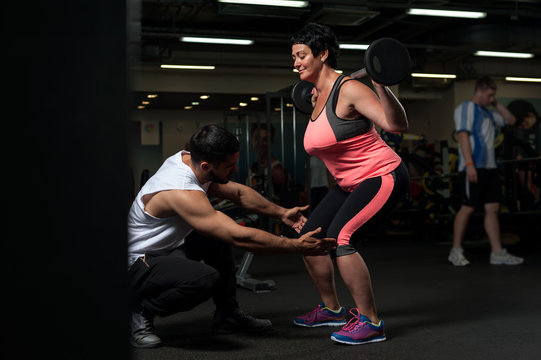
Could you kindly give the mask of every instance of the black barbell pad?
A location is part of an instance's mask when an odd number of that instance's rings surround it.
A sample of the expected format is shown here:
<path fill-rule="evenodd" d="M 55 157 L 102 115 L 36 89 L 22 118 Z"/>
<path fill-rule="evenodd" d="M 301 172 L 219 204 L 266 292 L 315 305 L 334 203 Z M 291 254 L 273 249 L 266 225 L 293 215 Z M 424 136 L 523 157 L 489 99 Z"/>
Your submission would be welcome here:
<path fill-rule="evenodd" d="M 408 50 L 397 40 L 392 38 L 381 38 L 371 43 L 364 56 L 366 70 L 369 75 L 377 82 L 388 86 L 397 84 L 405 77 L 409 74 L 411 67 L 411 61 Z"/>
<path fill-rule="evenodd" d="M 314 84 L 308 81 L 300 80 L 293 86 L 291 95 L 294 105 L 299 112 L 306 114 L 311 114 L 313 110 L 312 101 L 311 103 L 312 93 L 312 89 L 314 88 Z"/>

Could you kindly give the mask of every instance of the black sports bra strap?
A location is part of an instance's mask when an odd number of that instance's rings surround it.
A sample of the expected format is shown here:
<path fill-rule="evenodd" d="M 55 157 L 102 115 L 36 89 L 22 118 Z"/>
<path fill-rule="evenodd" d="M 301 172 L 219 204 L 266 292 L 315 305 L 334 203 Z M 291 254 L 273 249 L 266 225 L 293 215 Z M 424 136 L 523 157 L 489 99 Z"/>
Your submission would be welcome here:
<path fill-rule="evenodd" d="M 341 88 L 346 82 L 352 80 L 356 80 L 352 78 L 351 78 L 344 80 L 346 81 L 340 82 L 345 75 L 341 75 L 341 77 L 339 77 L 339 84 L 338 86 L 334 91 L 332 95 L 332 109 L 335 114 L 336 110 L 336 107 L 338 99 L 338 96 Z"/>

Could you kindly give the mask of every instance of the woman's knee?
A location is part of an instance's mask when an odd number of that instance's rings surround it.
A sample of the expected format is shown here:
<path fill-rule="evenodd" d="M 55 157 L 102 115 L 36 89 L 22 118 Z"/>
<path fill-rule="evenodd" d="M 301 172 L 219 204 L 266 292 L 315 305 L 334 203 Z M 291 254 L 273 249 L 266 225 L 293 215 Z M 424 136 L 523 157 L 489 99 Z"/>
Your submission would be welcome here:
<path fill-rule="evenodd" d="M 357 252 L 356 248 L 353 245 L 349 244 L 346 244 L 342 245 L 338 245 L 335 251 L 335 256 L 338 257 L 349 255 Z"/>

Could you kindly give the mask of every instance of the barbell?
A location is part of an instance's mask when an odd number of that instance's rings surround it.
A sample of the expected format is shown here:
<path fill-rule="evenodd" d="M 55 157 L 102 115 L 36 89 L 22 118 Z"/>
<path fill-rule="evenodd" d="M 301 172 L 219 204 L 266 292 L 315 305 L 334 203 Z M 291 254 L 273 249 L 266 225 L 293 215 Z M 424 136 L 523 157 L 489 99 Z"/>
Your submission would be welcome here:
<path fill-rule="evenodd" d="M 410 72 L 411 64 L 409 53 L 405 46 L 397 40 L 392 38 L 381 38 L 371 43 L 364 55 L 364 59 L 365 67 L 348 75 L 352 78 L 357 79 L 368 75 L 375 81 L 381 84 L 388 86 L 394 85 L 400 82 Z M 294 85 L 292 89 L 292 100 L 297 110 L 306 114 L 311 114 L 313 109 L 311 101 L 312 94 L 311 93 L 314 86 L 311 82 L 301 80 Z"/>

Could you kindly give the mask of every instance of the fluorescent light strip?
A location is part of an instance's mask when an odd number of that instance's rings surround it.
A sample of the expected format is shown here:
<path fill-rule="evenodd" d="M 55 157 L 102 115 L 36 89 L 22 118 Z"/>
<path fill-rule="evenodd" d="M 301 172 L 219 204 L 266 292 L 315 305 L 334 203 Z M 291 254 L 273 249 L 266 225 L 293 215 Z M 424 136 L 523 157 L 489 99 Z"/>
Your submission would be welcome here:
<path fill-rule="evenodd" d="M 456 75 L 452 74 L 441 74 L 423 73 L 412 73 L 411 76 L 413 77 L 432 78 L 437 78 L 452 79 L 456 78 Z"/>
<path fill-rule="evenodd" d="M 483 12 L 456 11 L 450 10 L 421 9 L 417 8 L 412 8 L 407 11 L 407 14 L 412 15 L 417 15 L 434 16 L 445 17 L 466 18 L 470 18 L 475 19 L 482 18 L 486 17 L 487 13 Z"/>
<path fill-rule="evenodd" d="M 499 57 L 520 58 L 532 58 L 534 55 L 531 53 L 521 53 L 511 52 L 489 51 L 480 51 L 482 50 L 475 52 L 474 55 L 479 56 Z"/>
<path fill-rule="evenodd" d="M 183 42 L 202 43 L 219 44 L 242 45 L 251 45 L 255 42 L 253 40 L 241 39 L 216 38 L 198 37 L 194 37 L 184 36 L 179 38 Z"/>
<path fill-rule="evenodd" d="M 309 1 L 282 0 L 218 0 L 218 2 L 225 3 L 237 4 L 250 5 L 256 5 L 273 6 L 288 7 L 301 8 L 309 6 Z"/>
<path fill-rule="evenodd" d="M 162 64 L 160 67 L 164 69 L 183 69 L 202 70 L 214 70 L 215 68 L 215 66 L 209 66 L 189 65 L 176 65 Z"/>
<path fill-rule="evenodd" d="M 508 81 L 512 81 L 529 82 L 541 82 L 541 78 L 535 78 L 517 77 L 505 77 L 505 80 Z"/>
<path fill-rule="evenodd" d="M 339 48 L 341 49 L 356 50 L 366 50 L 369 46 L 370 45 L 364 44 L 339 44 Z"/>

